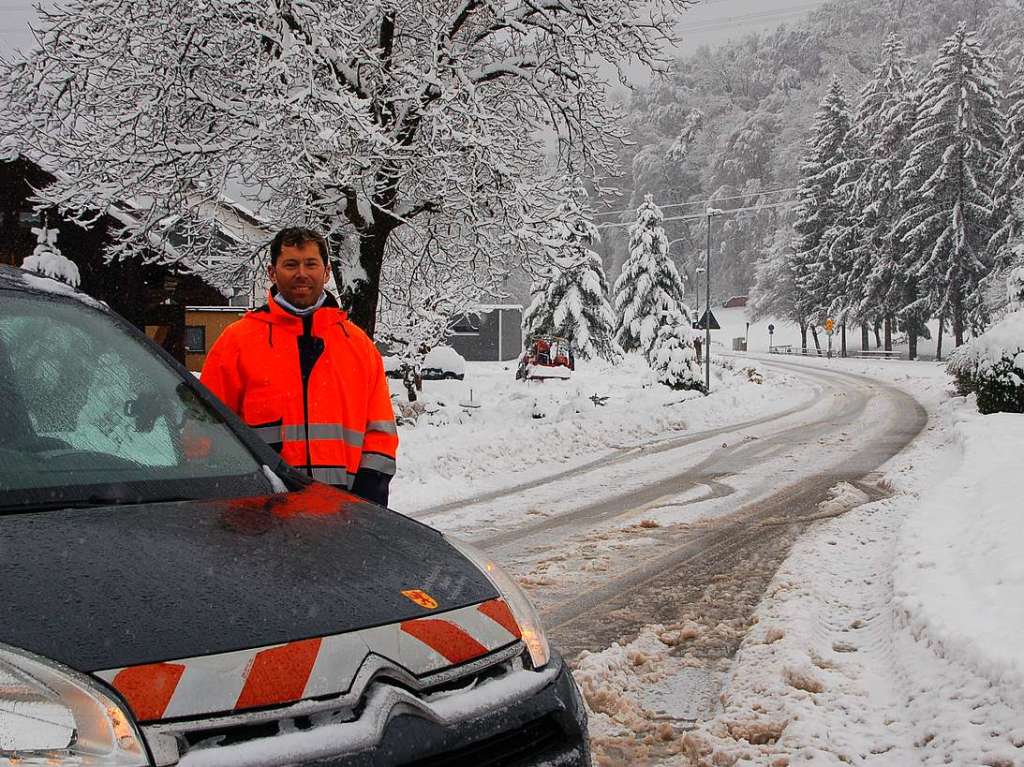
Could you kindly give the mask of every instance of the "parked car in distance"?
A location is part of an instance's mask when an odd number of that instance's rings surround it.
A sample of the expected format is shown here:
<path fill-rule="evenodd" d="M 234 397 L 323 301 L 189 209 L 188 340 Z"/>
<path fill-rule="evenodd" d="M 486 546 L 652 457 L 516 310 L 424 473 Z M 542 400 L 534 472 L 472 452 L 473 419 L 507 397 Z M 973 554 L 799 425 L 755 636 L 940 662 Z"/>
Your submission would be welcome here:
<path fill-rule="evenodd" d="M 218 765 L 589 765 L 585 714 L 575 683 L 559 655 L 549 647 L 536 613 L 517 585 L 489 557 L 418 522 L 312 480 L 291 468 L 184 369 L 127 322 L 82 294 L 48 279 L 0 265 L 0 542 L 0 765 L 89 765 L 95 767 Z"/>
<path fill-rule="evenodd" d="M 466 359 L 451 346 L 439 345 L 430 350 L 425 357 L 421 369 L 421 378 L 425 380 L 464 380 Z"/>

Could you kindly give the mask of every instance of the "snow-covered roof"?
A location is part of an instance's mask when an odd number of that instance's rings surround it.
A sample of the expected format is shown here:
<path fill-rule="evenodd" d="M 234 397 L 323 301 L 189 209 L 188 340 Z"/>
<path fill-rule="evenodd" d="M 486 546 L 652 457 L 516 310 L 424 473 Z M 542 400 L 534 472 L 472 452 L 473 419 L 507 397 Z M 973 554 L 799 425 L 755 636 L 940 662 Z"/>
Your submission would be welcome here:
<path fill-rule="evenodd" d="M 273 230 L 268 222 L 261 219 L 250 209 L 222 195 L 218 202 L 203 208 L 217 224 L 218 234 L 226 240 L 240 242 L 272 236 Z M 187 271 L 200 274 L 208 264 L 200 263 L 188 255 L 185 238 L 176 230 L 181 218 L 178 214 L 169 214 L 161 220 L 162 230 L 149 232 L 148 239 L 150 246 L 172 263 Z M 0 161 L 11 162 L 22 158 L 55 177 L 67 178 L 69 174 L 19 147 L 14 139 L 8 137 L 0 142 Z M 105 212 L 125 227 L 137 227 L 140 223 L 140 217 L 148 212 L 144 204 L 134 199 L 116 200 Z"/>

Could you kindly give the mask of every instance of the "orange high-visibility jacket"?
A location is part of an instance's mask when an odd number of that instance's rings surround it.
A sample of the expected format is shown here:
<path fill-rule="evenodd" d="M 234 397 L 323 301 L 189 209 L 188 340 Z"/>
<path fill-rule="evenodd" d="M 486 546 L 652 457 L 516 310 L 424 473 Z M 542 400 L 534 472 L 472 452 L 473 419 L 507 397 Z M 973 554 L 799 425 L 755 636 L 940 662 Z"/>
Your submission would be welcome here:
<path fill-rule="evenodd" d="M 366 334 L 351 322 L 329 294 L 326 303 L 305 320 L 286 311 L 271 296 L 266 304 L 230 325 L 216 341 L 208 355 L 201 374 L 201 381 L 293 466 L 305 470 L 313 479 L 352 490 L 358 473 L 369 473 L 383 480 L 383 496 L 369 499 L 386 504 L 387 482 L 395 472 L 398 437 L 381 355 Z"/>

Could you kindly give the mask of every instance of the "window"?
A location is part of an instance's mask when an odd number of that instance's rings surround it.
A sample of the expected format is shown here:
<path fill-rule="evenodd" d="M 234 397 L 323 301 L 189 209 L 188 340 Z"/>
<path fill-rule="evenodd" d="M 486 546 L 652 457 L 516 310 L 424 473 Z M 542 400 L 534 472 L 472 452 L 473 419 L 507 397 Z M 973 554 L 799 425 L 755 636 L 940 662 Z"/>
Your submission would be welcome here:
<path fill-rule="evenodd" d="M 6 293 L 0 299 L 0 414 L 0 513 L 41 503 L 120 502 L 130 503 L 181 498 L 225 497 L 262 494 L 269 489 L 258 462 L 199 394 L 158 356 L 106 314 L 66 302 Z"/>
<path fill-rule="evenodd" d="M 478 318 L 463 316 L 452 325 L 451 333 L 454 335 L 479 335 L 480 331 Z"/>
<path fill-rule="evenodd" d="M 185 350 L 187 353 L 206 354 L 206 330 L 205 326 L 197 325 L 187 325 L 185 328 Z"/>

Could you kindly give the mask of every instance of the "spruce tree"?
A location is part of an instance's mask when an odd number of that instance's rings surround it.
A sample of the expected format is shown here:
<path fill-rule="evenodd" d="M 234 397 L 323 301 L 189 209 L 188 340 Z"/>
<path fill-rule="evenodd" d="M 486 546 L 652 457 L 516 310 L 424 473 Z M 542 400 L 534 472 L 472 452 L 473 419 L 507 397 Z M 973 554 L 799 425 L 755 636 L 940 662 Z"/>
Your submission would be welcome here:
<path fill-rule="evenodd" d="M 691 323 L 679 312 L 668 312 L 662 319 L 650 355 L 650 366 L 658 381 L 676 390 L 695 390 L 704 391 L 704 377 L 691 338 Z"/>
<path fill-rule="evenodd" d="M 813 324 L 823 321 L 836 289 L 835 282 L 841 271 L 829 252 L 827 235 L 840 221 L 842 213 L 840 198 L 836 193 L 844 166 L 846 139 L 851 123 L 849 108 L 839 78 L 834 78 L 816 113 L 814 130 L 808 142 L 802 163 L 794 228 L 799 236 L 792 260 L 797 282 L 796 305 L 800 314 Z"/>
<path fill-rule="evenodd" d="M 980 327 L 986 319 L 981 287 L 991 265 L 985 254 L 993 231 L 991 226 L 995 172 L 1003 142 L 1003 121 L 998 72 L 973 33 L 963 24 L 946 40 L 923 86 L 915 126 L 909 140 L 914 149 L 902 172 L 898 190 L 904 197 L 905 212 L 897 224 L 895 234 L 913 252 L 913 271 L 920 281 L 918 297 L 908 308 L 920 313 L 925 305 L 934 314 L 951 321 L 957 346 L 962 344 L 966 326 Z"/>
<path fill-rule="evenodd" d="M 1007 129 L 1000 160 L 997 166 L 994 199 L 995 207 L 993 221 L 996 231 L 989 244 L 989 255 L 1002 264 L 1007 263 L 1011 256 L 1008 244 L 1024 236 L 1024 56 L 1018 62 L 1014 79 L 1008 97 Z"/>
<path fill-rule="evenodd" d="M 848 216 L 855 217 L 856 225 L 847 229 L 845 243 L 852 249 L 846 301 L 852 320 L 861 322 L 866 340 L 868 324 L 880 319 L 886 323 L 887 350 L 891 350 L 891 329 L 895 316 L 904 305 L 902 299 L 906 270 L 901 268 L 905 247 L 891 238 L 892 229 L 901 212 L 897 187 L 902 169 L 909 157 L 910 147 L 907 138 L 914 125 L 917 105 L 916 82 L 913 62 L 905 56 L 903 41 L 892 33 L 883 46 L 882 59 L 871 80 L 864 86 L 851 131 L 852 140 L 864 154 L 846 199 Z"/>
<path fill-rule="evenodd" d="M 638 350 L 649 356 L 664 316 L 678 313 L 692 326 L 692 317 L 684 302 L 684 283 L 668 254 L 668 241 L 662 225 L 663 213 L 654 203 L 652 195 L 648 194 L 637 210 L 637 221 L 630 229 L 629 254 L 614 287 L 614 305 L 618 321 L 616 340 L 623 350 L 628 352 Z"/>
<path fill-rule="evenodd" d="M 601 258 L 590 246 L 599 240 L 599 233 L 586 206 L 586 192 L 581 186 L 569 191 L 568 199 L 561 205 L 555 240 L 559 245 L 551 267 L 541 280 L 532 286 L 533 300 L 523 316 L 523 326 L 527 337 L 545 334 L 560 336 L 570 340 L 577 356 L 586 359 L 601 358 L 613 363 L 621 357 L 621 350 L 614 340 L 615 316 L 607 299 L 608 287 Z"/>

